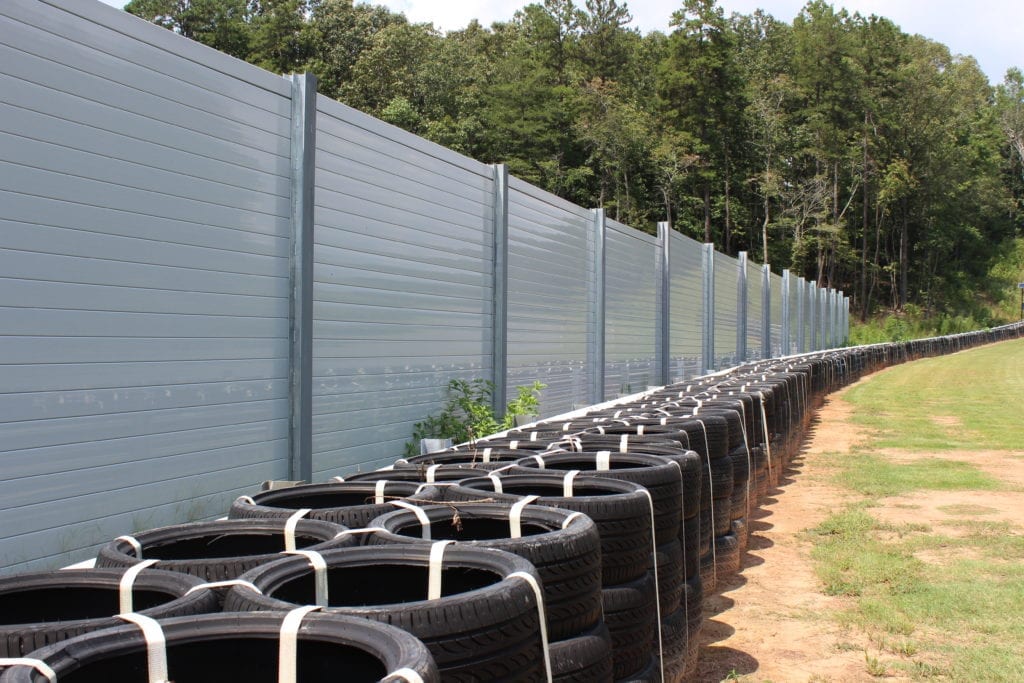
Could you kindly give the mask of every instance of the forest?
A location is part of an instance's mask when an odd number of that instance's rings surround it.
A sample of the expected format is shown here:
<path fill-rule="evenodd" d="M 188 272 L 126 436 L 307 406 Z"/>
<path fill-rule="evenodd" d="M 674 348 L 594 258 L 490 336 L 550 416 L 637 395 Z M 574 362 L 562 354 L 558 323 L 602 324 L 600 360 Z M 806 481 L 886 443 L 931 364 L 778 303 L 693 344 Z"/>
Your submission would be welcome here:
<path fill-rule="evenodd" d="M 906 32 L 885 17 L 852 14 L 821 0 L 812 0 L 788 23 L 763 12 L 727 15 L 713 0 L 682 0 L 670 20 L 670 33 L 634 30 L 628 4 L 614 0 L 544 0 L 518 10 L 506 21 L 443 32 L 380 7 L 346 0 L 131 0 L 125 10 L 276 73 L 313 72 L 323 94 L 486 163 L 506 163 L 513 174 L 583 206 L 605 208 L 608 216 L 648 232 L 659 221 L 729 254 L 746 250 L 751 258 L 845 291 L 862 323 L 879 315 L 931 331 L 959 331 L 1018 317 L 1016 283 L 1024 271 L 1024 76 L 1016 67 L 993 87 L 972 57 L 951 54 L 946 45 Z"/>

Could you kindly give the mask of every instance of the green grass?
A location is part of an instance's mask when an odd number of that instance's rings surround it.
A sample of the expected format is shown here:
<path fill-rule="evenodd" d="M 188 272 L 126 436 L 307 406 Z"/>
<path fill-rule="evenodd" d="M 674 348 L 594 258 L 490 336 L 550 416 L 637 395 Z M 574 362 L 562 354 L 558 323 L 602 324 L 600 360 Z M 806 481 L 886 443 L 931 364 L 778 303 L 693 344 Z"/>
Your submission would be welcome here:
<path fill-rule="evenodd" d="M 962 461 L 934 458 L 926 458 L 912 462 L 895 463 L 875 454 L 842 457 L 847 464 L 837 476 L 838 481 L 847 487 L 867 496 L 894 496 L 917 490 L 996 490 L 1002 487 L 999 481 L 970 464 Z"/>
<path fill-rule="evenodd" d="M 878 447 L 920 450 L 987 449 L 1021 449 L 1024 445 L 1024 364 L 1024 340 L 1014 340 L 943 357 L 931 358 L 897 366 L 846 392 L 846 400 L 856 407 L 854 420 L 874 430 L 878 434 L 873 444 Z"/>
<path fill-rule="evenodd" d="M 969 463 L 951 457 L 887 458 L 882 449 L 919 450 L 981 449 L 1014 451 L 1024 448 L 1024 434 L 1018 397 L 1024 397 L 1024 341 L 1014 341 L 955 355 L 898 366 L 847 392 L 847 400 L 854 404 L 854 420 L 873 428 L 878 437 L 855 455 L 827 455 L 838 483 L 861 496 L 809 531 L 817 572 L 826 593 L 848 597 L 852 607 L 836 616 L 840 623 L 867 633 L 874 647 L 865 654 L 865 673 L 871 676 L 900 675 L 916 680 L 1021 681 L 1024 668 L 1024 531 L 1020 523 L 984 519 L 999 510 L 981 505 L 949 505 L 938 508 L 949 517 L 930 524 L 886 524 L 870 514 L 890 497 L 916 491 L 988 491 L 1006 489 L 998 480 Z"/>

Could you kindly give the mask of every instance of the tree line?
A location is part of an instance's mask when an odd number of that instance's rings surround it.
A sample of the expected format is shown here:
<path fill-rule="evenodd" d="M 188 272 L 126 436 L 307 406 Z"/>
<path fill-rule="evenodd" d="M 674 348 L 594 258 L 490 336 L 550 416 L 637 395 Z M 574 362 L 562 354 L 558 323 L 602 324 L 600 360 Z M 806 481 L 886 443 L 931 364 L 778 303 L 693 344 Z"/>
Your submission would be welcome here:
<path fill-rule="evenodd" d="M 1024 191 L 1024 75 L 1015 68 L 994 88 L 973 58 L 954 55 L 941 43 L 906 33 L 885 17 L 850 14 L 821 0 L 810 0 L 789 24 L 761 11 L 727 16 L 714 0 L 682 0 L 667 33 L 633 30 L 628 5 L 617 0 L 545 0 L 522 8 L 506 21 L 443 32 L 380 7 L 343 0 L 132 0 L 125 10 L 276 73 L 314 72 L 321 93 L 486 163 L 504 162 L 513 174 L 583 206 L 603 206 L 610 217 L 650 232 L 660 220 L 731 255 L 745 249 L 752 258 L 847 292 L 860 316 L 914 306 L 928 313 L 957 313 L 984 318 L 984 299 L 1001 297 L 991 276 L 992 266 L 1021 234 Z"/>

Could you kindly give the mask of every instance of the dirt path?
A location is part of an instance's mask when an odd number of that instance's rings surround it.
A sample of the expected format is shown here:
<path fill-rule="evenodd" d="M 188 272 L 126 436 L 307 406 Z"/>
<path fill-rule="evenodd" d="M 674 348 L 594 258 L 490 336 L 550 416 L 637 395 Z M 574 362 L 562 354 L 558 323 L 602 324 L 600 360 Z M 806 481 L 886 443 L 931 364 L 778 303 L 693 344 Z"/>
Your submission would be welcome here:
<path fill-rule="evenodd" d="M 812 423 L 799 454 L 793 460 L 782 481 L 753 516 L 748 551 L 743 560 L 743 570 L 705 599 L 706 619 L 697 678 L 701 683 L 722 681 L 842 683 L 881 680 L 867 673 L 866 653 L 878 653 L 866 633 L 840 627 L 831 616 L 848 606 L 846 599 L 823 594 L 810 557 L 811 543 L 802 532 L 814 527 L 855 496 L 830 484 L 832 471 L 825 453 L 848 453 L 870 440 L 870 433 L 851 422 L 852 408 L 844 399 L 846 389 L 828 397 Z M 966 461 L 1008 484 L 1003 491 L 921 491 L 882 499 L 870 510 L 873 517 L 892 523 L 914 522 L 932 526 L 951 536 L 965 532 L 955 524 L 964 515 L 1020 527 L 1024 503 L 1024 451 L 947 451 L 936 453 L 887 450 L 874 451 L 895 462 L 934 457 Z M 881 679 L 890 682 L 911 679 L 891 676 Z M 918 559 L 935 561 L 922 552 Z"/>
<path fill-rule="evenodd" d="M 829 482 L 829 468 L 820 456 L 825 452 L 847 452 L 867 436 L 849 421 L 851 410 L 840 391 L 828 398 L 812 423 L 799 455 L 794 458 L 778 489 L 771 491 L 761 509 L 753 516 L 748 550 L 743 560 L 744 570 L 706 599 L 706 617 L 698 673 L 700 681 L 720 681 L 730 676 L 752 681 L 850 681 L 873 680 L 865 671 L 864 650 L 870 647 L 865 637 L 842 631 L 827 615 L 845 607 L 842 599 L 823 595 L 810 558 L 811 543 L 801 536 L 803 531 L 817 525 L 849 498 Z"/>

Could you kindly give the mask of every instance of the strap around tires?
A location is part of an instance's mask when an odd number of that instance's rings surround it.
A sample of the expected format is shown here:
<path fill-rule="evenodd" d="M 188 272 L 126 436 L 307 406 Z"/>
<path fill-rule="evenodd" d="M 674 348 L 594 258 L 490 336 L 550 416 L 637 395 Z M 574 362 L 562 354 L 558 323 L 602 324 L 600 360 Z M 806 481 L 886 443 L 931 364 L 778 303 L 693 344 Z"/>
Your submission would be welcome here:
<path fill-rule="evenodd" d="M 420 523 L 422 528 L 421 537 L 425 540 L 431 540 L 431 522 L 423 509 L 417 505 L 401 500 L 391 501 L 391 505 L 412 511 Z"/>
<path fill-rule="evenodd" d="M 284 527 L 285 551 L 292 551 L 296 550 L 296 542 L 295 533 L 298 522 L 312 510 L 307 508 L 302 508 L 293 513 L 287 520 Z"/>
<path fill-rule="evenodd" d="M 287 613 L 281 624 L 279 635 L 279 664 L 278 683 L 295 683 L 297 678 L 297 662 L 298 630 L 304 618 L 308 613 L 321 609 L 320 605 L 307 605 L 292 610 Z"/>
<path fill-rule="evenodd" d="M 329 599 L 326 562 L 320 553 L 310 550 L 294 550 L 292 551 L 285 551 L 285 554 L 300 555 L 306 557 L 314 571 L 315 587 L 315 605 L 326 607 L 329 603 Z"/>
<path fill-rule="evenodd" d="M 512 505 L 509 513 L 510 535 L 511 538 L 521 538 L 521 518 L 523 510 L 526 506 L 537 500 L 540 497 L 536 495 L 531 495 L 523 498 Z"/>
<path fill-rule="evenodd" d="M 119 613 L 123 614 L 133 612 L 133 587 L 136 579 L 139 573 L 157 562 L 157 560 L 151 559 L 149 560 L 144 560 L 132 566 L 123 573 L 119 583 Z"/>
<path fill-rule="evenodd" d="M 149 683 L 170 683 L 169 678 L 167 660 L 166 639 L 161 626 L 155 619 L 137 613 L 119 614 L 118 618 L 134 624 L 140 628 L 146 644 L 148 680 Z"/>

